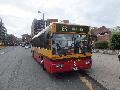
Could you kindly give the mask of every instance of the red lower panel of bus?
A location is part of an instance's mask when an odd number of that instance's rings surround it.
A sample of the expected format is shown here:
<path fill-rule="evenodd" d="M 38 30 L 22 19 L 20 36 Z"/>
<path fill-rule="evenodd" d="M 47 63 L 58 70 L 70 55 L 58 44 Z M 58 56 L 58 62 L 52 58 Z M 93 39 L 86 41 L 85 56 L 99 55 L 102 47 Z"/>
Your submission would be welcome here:
<path fill-rule="evenodd" d="M 46 58 L 44 61 L 44 66 L 46 69 L 48 71 L 52 73 L 65 72 L 73 71 L 74 70 L 87 69 L 91 68 L 92 63 L 90 59 L 77 61 L 78 60 L 65 61 L 67 62 L 63 61 L 59 62 L 54 62 L 50 61 Z"/>
<path fill-rule="evenodd" d="M 91 59 L 87 59 L 73 60 L 72 59 L 68 61 L 61 61 L 63 60 L 59 61 L 54 61 L 54 62 L 45 57 L 43 57 L 43 64 L 45 65 L 43 65 L 46 70 L 51 73 L 54 73 L 67 72 L 75 70 L 82 70 L 91 68 L 92 62 L 92 60 Z M 38 54 L 34 54 L 34 58 L 35 58 L 37 62 L 41 62 L 40 56 Z"/>
<path fill-rule="evenodd" d="M 37 62 L 41 63 L 42 59 L 41 61 L 41 56 L 38 54 L 34 52 L 33 53 L 33 57 Z"/>

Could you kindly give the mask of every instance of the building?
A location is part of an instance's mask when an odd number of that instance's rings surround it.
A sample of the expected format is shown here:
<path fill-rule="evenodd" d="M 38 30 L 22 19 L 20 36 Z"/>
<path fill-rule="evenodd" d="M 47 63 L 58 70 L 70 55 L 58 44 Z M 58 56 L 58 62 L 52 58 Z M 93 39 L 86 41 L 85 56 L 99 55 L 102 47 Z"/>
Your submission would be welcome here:
<path fill-rule="evenodd" d="M 25 34 L 23 34 L 22 37 L 22 42 L 29 43 L 30 43 L 31 39 L 31 35 Z"/>
<path fill-rule="evenodd" d="M 46 27 L 50 25 L 50 23 L 54 22 L 58 22 L 58 19 L 49 19 L 42 21 L 44 20 L 40 20 L 34 19 L 32 23 L 31 30 L 31 35 L 32 37 L 37 34 Z"/>
<path fill-rule="evenodd" d="M 4 26 L 4 22 L 3 24 L 1 17 L 0 19 L 0 43 L 2 43 L 6 45 L 7 41 L 7 30 Z"/>
<path fill-rule="evenodd" d="M 47 19 L 46 22 L 46 26 L 47 26 L 51 25 L 49 24 L 53 22 L 58 22 L 58 19 Z"/>
<path fill-rule="evenodd" d="M 62 20 L 63 23 L 69 23 L 69 20 Z"/>
<path fill-rule="evenodd" d="M 34 19 L 32 23 L 31 30 L 31 35 L 32 37 L 37 34 L 43 29 L 45 28 L 45 21 L 41 20 Z"/>
<path fill-rule="evenodd" d="M 111 32 L 109 29 L 104 26 L 101 27 L 96 30 L 95 29 L 93 35 L 97 36 L 97 40 L 100 41 L 110 41 L 111 37 L 112 37 Z"/>
<path fill-rule="evenodd" d="M 117 26 L 109 29 L 111 30 L 109 31 L 114 32 L 120 32 L 120 26 Z"/>

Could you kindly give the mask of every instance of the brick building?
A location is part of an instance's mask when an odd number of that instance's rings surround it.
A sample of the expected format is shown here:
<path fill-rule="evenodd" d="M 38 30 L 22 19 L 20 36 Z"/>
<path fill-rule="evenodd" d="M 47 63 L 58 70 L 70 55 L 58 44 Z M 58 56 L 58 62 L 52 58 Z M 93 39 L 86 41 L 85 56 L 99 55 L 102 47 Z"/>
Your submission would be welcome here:
<path fill-rule="evenodd" d="M 98 27 L 96 31 L 95 29 L 92 33 L 93 35 L 97 36 L 97 40 L 100 41 L 109 41 L 111 38 L 112 37 L 111 32 L 109 29 L 104 26 L 103 26 L 99 28 Z"/>

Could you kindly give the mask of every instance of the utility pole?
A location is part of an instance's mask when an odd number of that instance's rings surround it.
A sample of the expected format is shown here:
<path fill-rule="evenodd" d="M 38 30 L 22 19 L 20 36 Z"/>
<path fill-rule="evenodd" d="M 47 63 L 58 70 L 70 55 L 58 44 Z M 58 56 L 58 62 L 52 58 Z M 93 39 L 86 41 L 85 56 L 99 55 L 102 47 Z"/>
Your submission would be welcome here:
<path fill-rule="evenodd" d="M 42 18 L 44 26 L 45 29 L 46 26 L 46 22 L 44 18 L 44 13 L 43 13 L 40 11 L 38 11 L 38 13 L 42 13 Z"/>
<path fill-rule="evenodd" d="M 44 12 L 43 14 L 43 22 L 44 20 Z"/>
<path fill-rule="evenodd" d="M 38 13 L 42 13 L 42 16 L 44 22 L 44 13 L 43 13 L 40 11 L 38 11 Z"/>

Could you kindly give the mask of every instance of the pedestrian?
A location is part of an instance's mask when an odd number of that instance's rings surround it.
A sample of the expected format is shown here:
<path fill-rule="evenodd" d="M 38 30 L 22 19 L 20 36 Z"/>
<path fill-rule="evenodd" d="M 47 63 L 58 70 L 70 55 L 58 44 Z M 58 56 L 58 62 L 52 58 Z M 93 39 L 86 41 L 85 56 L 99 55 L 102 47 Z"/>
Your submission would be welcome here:
<path fill-rule="evenodd" d="M 119 51 L 118 56 L 119 62 L 120 60 L 120 53 Z"/>

